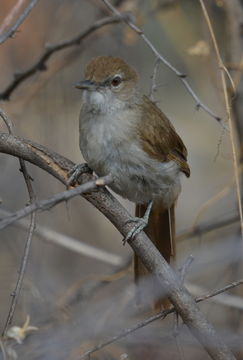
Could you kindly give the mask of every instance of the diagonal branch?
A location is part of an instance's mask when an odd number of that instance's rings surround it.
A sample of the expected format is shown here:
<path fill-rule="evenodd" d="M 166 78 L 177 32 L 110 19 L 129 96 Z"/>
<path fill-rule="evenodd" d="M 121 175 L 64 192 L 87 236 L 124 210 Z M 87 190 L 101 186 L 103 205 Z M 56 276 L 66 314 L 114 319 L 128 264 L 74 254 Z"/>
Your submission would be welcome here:
<path fill-rule="evenodd" d="M 0 36 L 0 44 L 4 43 L 7 39 L 13 37 L 13 36 L 19 27 L 23 22 L 29 14 L 33 8 L 37 3 L 40 0 L 31 0 L 27 7 L 24 10 L 20 15 L 12 27 L 9 28 L 6 32 L 1 35 Z M 14 14 L 18 9 L 20 3 L 20 6 L 22 1 L 21 1 L 17 3 L 11 11 L 10 13 L 5 20 L 2 26 L 9 23 Z"/>
<path fill-rule="evenodd" d="M 80 360 L 86 357 L 88 358 L 90 355 L 115 342 L 129 335 L 159 319 L 161 320 L 168 316 L 168 315 L 176 312 L 175 308 L 171 308 L 171 309 L 164 310 L 152 316 L 147 319 L 142 321 L 131 327 L 126 329 L 123 329 L 119 334 L 112 336 L 105 341 L 95 346 L 91 349 L 87 351 L 79 357 L 79 360 Z M 243 284 L 243 279 L 240 280 L 232 283 L 218 290 L 214 291 L 210 293 L 196 298 L 195 301 L 198 303 L 218 295 L 231 289 L 238 286 Z"/>
<path fill-rule="evenodd" d="M 47 44 L 44 51 L 35 63 L 27 69 L 21 72 L 15 73 L 13 80 L 9 84 L 0 94 L 0 100 L 9 100 L 10 96 L 15 89 L 24 81 L 39 71 L 43 71 L 47 69 L 46 63 L 53 54 L 64 49 L 75 46 L 79 46 L 82 41 L 87 37 L 97 30 L 109 24 L 113 24 L 121 22 L 123 19 L 128 17 L 128 15 L 122 15 L 116 16 L 118 15 L 103 18 L 99 20 L 94 23 L 84 31 L 81 32 L 77 35 L 70 39 L 62 42 L 51 45 L 52 44 Z"/>
<path fill-rule="evenodd" d="M 205 111 L 212 117 L 219 122 L 223 120 L 218 116 L 203 103 L 202 102 L 192 88 L 186 79 L 187 75 L 182 73 L 177 69 L 165 58 L 159 52 L 156 48 L 147 37 L 142 30 L 138 27 L 128 18 L 124 18 L 120 12 L 108 1 L 110 0 L 101 0 L 112 12 L 114 14 L 118 16 L 133 30 L 140 36 L 152 51 L 155 54 L 156 58 L 161 60 L 170 70 L 174 72 L 179 79 L 180 79 L 184 86 L 192 97 L 196 103 L 196 107 L 197 109 L 201 108 Z"/>

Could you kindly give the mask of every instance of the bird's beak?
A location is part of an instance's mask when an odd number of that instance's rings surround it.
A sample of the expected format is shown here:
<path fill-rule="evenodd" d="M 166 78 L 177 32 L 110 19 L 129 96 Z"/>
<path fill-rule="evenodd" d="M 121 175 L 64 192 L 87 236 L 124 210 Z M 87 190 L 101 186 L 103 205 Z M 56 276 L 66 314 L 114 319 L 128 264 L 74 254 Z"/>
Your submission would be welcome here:
<path fill-rule="evenodd" d="M 75 87 L 78 89 L 85 90 L 89 90 L 91 91 L 96 89 L 97 88 L 96 84 L 92 81 L 88 80 L 83 80 L 85 81 L 81 81 L 75 84 Z"/>

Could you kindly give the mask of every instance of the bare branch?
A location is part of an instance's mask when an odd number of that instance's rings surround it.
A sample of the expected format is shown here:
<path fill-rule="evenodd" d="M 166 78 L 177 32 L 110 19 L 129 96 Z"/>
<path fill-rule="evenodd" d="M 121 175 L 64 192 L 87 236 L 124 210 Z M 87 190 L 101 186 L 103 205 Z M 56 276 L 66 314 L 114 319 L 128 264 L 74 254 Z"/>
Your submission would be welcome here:
<path fill-rule="evenodd" d="M 152 316 L 147 319 L 142 321 L 131 327 L 126 329 L 124 329 L 118 334 L 107 339 L 106 341 L 102 342 L 91 349 L 87 351 L 83 354 L 81 356 L 79 359 L 80 360 L 90 355 L 112 343 L 113 343 L 146 326 L 155 321 L 160 319 L 161 320 L 168 316 L 168 315 L 176 312 L 176 308 L 170 308 L 172 309 L 164 310 Z M 197 298 L 194 300 L 198 303 L 218 295 L 231 289 L 235 287 L 243 284 L 243 279 L 240 280 L 232 283 L 218 290 L 212 292 L 203 296 Z"/>
<path fill-rule="evenodd" d="M 24 250 L 24 254 L 22 258 L 19 272 L 18 277 L 14 291 L 11 293 L 12 299 L 9 311 L 5 325 L 2 334 L 2 336 L 4 336 L 9 327 L 12 322 L 12 321 L 17 303 L 18 299 L 21 289 L 24 277 L 28 259 L 29 254 L 33 235 L 35 227 L 35 220 L 36 214 L 32 212 L 31 217 L 30 226 L 29 228 L 28 235 L 25 246 Z"/>
<path fill-rule="evenodd" d="M 194 300 L 182 283 L 178 276 L 168 264 L 144 232 L 140 232 L 133 240 L 128 242 L 134 251 L 139 257 L 148 271 L 155 275 L 168 294 L 169 299 L 184 322 L 212 358 L 216 360 L 233 360 L 235 358 L 228 348 L 218 336 L 214 328 L 206 319 L 196 304 Z M 36 143 L 6 134 L 0 132 L 0 152 L 7 153 L 14 156 L 21 157 L 25 160 L 29 161 L 47 171 L 65 184 L 67 183 L 68 173 L 73 167 L 73 163 L 65 158 Z M 90 193 L 84 193 L 83 196 L 85 198 L 104 214 L 120 232 L 123 236 L 127 235 L 134 225 L 129 221 L 132 217 L 122 205 L 104 187 L 101 190 Z M 80 176 L 80 182 L 86 182 L 93 178 L 89 173 Z"/>
<path fill-rule="evenodd" d="M 3 360 L 7 360 L 7 356 L 4 344 L 2 340 L 0 338 L 0 346 L 3 358 Z"/>
<path fill-rule="evenodd" d="M 19 27 L 23 22 L 29 14 L 33 8 L 37 3 L 40 0 L 31 0 L 29 4 L 21 14 L 18 18 L 13 26 L 0 36 L 0 44 L 1 44 L 7 40 L 8 38 L 13 37 L 13 36 Z M 17 3 L 13 9 L 12 9 L 5 22 L 8 23 L 12 17 L 12 14 L 16 12 L 16 8 L 20 6 Z M 21 0 L 20 4 L 22 2 Z"/>
<path fill-rule="evenodd" d="M 243 306 L 242 297 L 225 293 L 226 292 L 221 293 L 216 295 L 218 296 L 208 298 L 209 301 L 218 305 L 219 305 L 233 309 L 243 311 Z M 202 294 L 204 294 L 208 293 L 208 289 L 205 288 L 194 283 L 189 282 L 189 284 L 187 281 L 186 286 L 187 288 L 190 292 L 196 298 Z"/>
<path fill-rule="evenodd" d="M 85 192 L 88 192 L 98 188 L 98 187 L 103 186 L 110 184 L 113 180 L 111 175 L 106 175 L 108 176 L 103 177 L 90 181 L 75 188 L 56 194 L 50 198 L 43 200 L 36 201 L 22 209 L 21 209 L 14 213 L 0 220 L 0 229 L 2 229 L 18 220 L 31 214 L 39 210 L 43 211 L 48 210 L 60 203 L 66 201 L 70 200 L 72 198 Z"/>
<path fill-rule="evenodd" d="M 224 64 L 222 59 L 214 32 L 207 10 L 203 0 L 199 0 L 205 20 L 212 40 L 215 53 L 220 73 L 225 105 L 225 109 L 229 126 L 229 130 L 231 146 L 233 158 L 233 164 L 234 174 L 236 185 L 236 190 L 239 212 L 240 217 L 241 235 L 241 239 L 243 243 L 243 213 L 241 199 L 240 174 L 239 171 L 238 162 L 237 149 L 236 144 L 237 142 L 235 138 L 233 121 L 231 111 L 231 106 L 227 88 L 226 78 L 227 76 L 230 80 L 232 87 L 235 88 L 233 81 Z"/>
<path fill-rule="evenodd" d="M 189 255 L 185 262 L 179 270 L 182 282 L 186 281 L 185 280 L 186 275 L 190 266 L 194 260 L 194 258 L 191 254 L 190 257 Z"/>
<path fill-rule="evenodd" d="M 54 244 L 75 252 L 84 256 L 92 258 L 114 266 L 119 266 L 123 264 L 124 260 L 122 256 L 118 255 L 88 244 L 80 240 L 59 232 L 53 230 L 43 226 L 38 225 L 34 233 L 43 240 Z M 29 226 L 28 222 L 25 218 L 12 225 L 25 229 Z M 10 216 L 12 213 L 6 210 L 0 209 L 0 216 Z"/>
<path fill-rule="evenodd" d="M 9 134 L 13 134 L 13 125 L 9 118 L 7 116 L 5 112 L 1 109 L 0 110 L 0 116 L 4 122 L 8 130 Z"/>
<path fill-rule="evenodd" d="M 197 109 L 201 108 L 205 111 L 211 116 L 219 122 L 221 122 L 222 119 L 211 111 L 205 104 L 203 104 L 199 98 L 193 90 L 190 85 L 186 79 L 187 75 L 182 73 L 178 70 L 166 59 L 162 56 L 156 48 L 150 41 L 141 29 L 134 24 L 129 18 L 124 18 L 120 12 L 107 0 L 101 0 L 115 15 L 120 16 L 121 19 L 132 29 L 140 36 L 152 51 L 155 54 L 156 58 L 160 59 L 171 71 L 173 71 L 182 82 L 185 87 L 196 103 L 196 107 Z"/>
<path fill-rule="evenodd" d="M 47 68 L 46 64 L 50 57 L 55 53 L 64 49 L 75 46 L 79 46 L 82 41 L 91 34 L 95 31 L 109 24 L 113 24 L 121 22 L 123 19 L 128 17 L 128 15 L 119 15 L 119 17 L 115 15 L 116 16 L 106 17 L 97 21 L 94 23 L 84 31 L 83 31 L 77 35 L 70 39 L 56 44 L 50 45 L 52 44 L 47 44 L 44 51 L 40 56 L 36 62 L 26 70 L 14 74 L 14 78 L 6 88 L 0 94 L 0 99 L 5 100 L 9 100 L 10 96 L 15 89 L 24 81 L 39 71 L 45 71 Z"/>
<path fill-rule="evenodd" d="M 12 299 L 9 311 L 5 325 L 2 333 L 3 337 L 8 329 L 8 328 L 12 321 L 22 285 L 27 264 L 29 254 L 33 235 L 35 227 L 35 217 L 36 219 L 35 213 L 31 213 L 31 219 L 27 238 L 22 259 L 15 288 L 12 294 L 11 293 Z M 25 163 L 23 159 L 19 158 L 20 170 L 23 174 L 29 196 L 30 203 L 32 204 L 35 199 L 35 194 L 31 182 L 31 178 L 28 173 Z M 5 123 L 11 136 L 13 133 L 13 126 L 11 121 L 4 112 L 0 108 L 0 115 Z"/>
<path fill-rule="evenodd" d="M 220 220 L 216 222 L 207 223 L 202 225 L 198 225 L 178 235 L 176 239 L 180 241 L 188 239 L 195 236 L 200 236 L 208 233 L 209 232 L 219 229 L 222 227 L 230 225 L 236 223 L 240 220 L 238 215 L 236 215 L 231 217 L 224 220 Z"/>

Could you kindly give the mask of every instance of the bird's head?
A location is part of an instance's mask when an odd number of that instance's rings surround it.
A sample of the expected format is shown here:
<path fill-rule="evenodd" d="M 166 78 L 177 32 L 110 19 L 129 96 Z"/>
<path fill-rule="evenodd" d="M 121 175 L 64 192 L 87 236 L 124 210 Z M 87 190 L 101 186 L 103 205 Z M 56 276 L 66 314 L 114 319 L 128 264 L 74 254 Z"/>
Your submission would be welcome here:
<path fill-rule="evenodd" d="M 95 58 L 87 65 L 85 73 L 85 79 L 76 84 L 76 88 L 83 90 L 83 100 L 91 105 L 98 106 L 103 106 L 104 104 L 108 104 L 112 105 L 115 101 L 126 102 L 130 100 L 135 94 L 138 80 L 138 76 L 135 70 L 123 60 L 119 58 L 110 56 L 100 56 Z"/>

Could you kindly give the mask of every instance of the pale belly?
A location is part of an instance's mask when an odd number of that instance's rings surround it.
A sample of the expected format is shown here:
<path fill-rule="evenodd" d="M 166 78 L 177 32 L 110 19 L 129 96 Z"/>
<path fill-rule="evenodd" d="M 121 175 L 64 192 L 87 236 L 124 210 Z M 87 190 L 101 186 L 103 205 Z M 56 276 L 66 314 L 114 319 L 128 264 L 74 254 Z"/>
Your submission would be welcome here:
<path fill-rule="evenodd" d="M 93 171 L 99 176 L 103 176 L 109 174 L 113 174 L 114 182 L 109 186 L 113 191 L 135 203 L 147 203 L 153 200 L 161 200 L 165 207 L 170 207 L 177 198 L 180 192 L 180 170 L 178 165 L 173 161 L 163 163 L 151 158 L 142 150 L 136 130 L 136 117 L 139 121 L 139 114 L 130 108 L 115 111 L 110 114 L 97 114 L 93 112 L 87 112 L 87 108 L 81 108 L 80 119 L 80 148 L 84 158 Z"/>
<path fill-rule="evenodd" d="M 114 182 L 109 186 L 113 191 L 125 198 L 136 203 L 147 203 L 152 200 L 158 200 L 162 201 L 165 207 L 170 207 L 177 198 L 180 192 L 180 171 L 178 165 L 173 161 L 162 163 L 152 159 L 134 142 L 118 141 L 120 142 L 101 140 L 96 134 L 91 134 L 80 140 L 80 148 L 84 158 L 95 173 L 99 176 L 103 176 L 108 174 L 112 174 L 114 178 Z"/>

